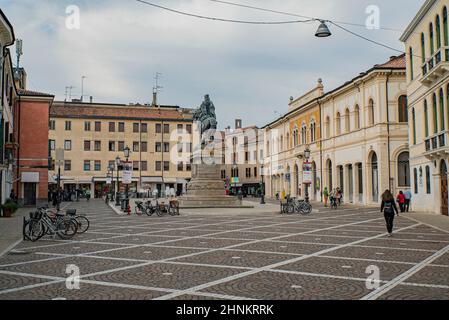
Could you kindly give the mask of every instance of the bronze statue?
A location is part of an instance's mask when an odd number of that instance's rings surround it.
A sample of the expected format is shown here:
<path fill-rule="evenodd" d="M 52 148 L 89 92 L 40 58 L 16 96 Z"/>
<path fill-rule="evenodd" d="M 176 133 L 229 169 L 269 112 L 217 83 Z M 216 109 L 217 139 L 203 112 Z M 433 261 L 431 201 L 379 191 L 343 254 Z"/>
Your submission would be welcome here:
<path fill-rule="evenodd" d="M 201 105 L 200 108 L 195 111 L 193 115 L 193 120 L 199 123 L 200 131 L 202 135 L 209 130 L 217 130 L 217 123 L 215 111 L 215 107 L 213 103 L 210 99 L 209 95 L 205 95 L 204 100 Z"/>

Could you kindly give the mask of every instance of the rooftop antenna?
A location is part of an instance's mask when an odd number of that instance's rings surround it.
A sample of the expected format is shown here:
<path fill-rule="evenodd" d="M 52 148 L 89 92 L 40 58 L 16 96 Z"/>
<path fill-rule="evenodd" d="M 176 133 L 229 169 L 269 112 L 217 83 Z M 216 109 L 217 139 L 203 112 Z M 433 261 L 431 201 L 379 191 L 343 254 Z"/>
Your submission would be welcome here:
<path fill-rule="evenodd" d="M 72 101 L 72 89 L 76 88 L 72 86 L 66 86 L 65 89 L 65 98 L 67 102 L 67 97 L 69 94 L 69 101 Z"/>
<path fill-rule="evenodd" d="M 83 102 L 84 92 L 84 79 L 88 78 L 86 76 L 82 76 L 81 79 L 81 86 L 82 84 L 81 91 L 81 102 Z"/>
<path fill-rule="evenodd" d="M 23 54 L 23 41 L 21 39 L 17 39 L 16 43 L 16 47 L 17 63 L 17 69 L 19 69 L 20 65 L 20 59 Z"/>
<path fill-rule="evenodd" d="M 156 72 L 155 77 L 155 85 L 153 88 L 153 99 L 152 106 L 154 107 L 158 105 L 157 102 L 157 96 L 159 92 L 162 92 L 163 87 L 159 85 L 159 80 L 162 76 L 162 73 Z"/>

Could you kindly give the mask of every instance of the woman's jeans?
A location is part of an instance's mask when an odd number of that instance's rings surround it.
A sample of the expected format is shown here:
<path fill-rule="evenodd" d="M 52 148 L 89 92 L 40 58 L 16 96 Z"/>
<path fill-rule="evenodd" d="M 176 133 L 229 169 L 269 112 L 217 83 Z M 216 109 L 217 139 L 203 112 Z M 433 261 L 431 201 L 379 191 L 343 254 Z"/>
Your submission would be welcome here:
<path fill-rule="evenodd" d="M 384 212 L 384 215 L 386 223 L 388 233 L 392 233 L 393 229 L 393 225 L 395 214 L 394 212 L 390 213 L 391 212 Z"/>

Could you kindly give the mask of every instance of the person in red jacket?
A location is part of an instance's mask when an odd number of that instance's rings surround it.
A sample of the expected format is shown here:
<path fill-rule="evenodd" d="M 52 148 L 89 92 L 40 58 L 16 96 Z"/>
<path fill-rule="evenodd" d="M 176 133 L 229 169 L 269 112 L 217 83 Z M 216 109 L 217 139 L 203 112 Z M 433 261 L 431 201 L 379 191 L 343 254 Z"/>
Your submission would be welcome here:
<path fill-rule="evenodd" d="M 399 205 L 401 213 L 402 212 L 404 212 L 405 204 L 405 196 L 401 190 L 398 195 L 396 199 Z"/>

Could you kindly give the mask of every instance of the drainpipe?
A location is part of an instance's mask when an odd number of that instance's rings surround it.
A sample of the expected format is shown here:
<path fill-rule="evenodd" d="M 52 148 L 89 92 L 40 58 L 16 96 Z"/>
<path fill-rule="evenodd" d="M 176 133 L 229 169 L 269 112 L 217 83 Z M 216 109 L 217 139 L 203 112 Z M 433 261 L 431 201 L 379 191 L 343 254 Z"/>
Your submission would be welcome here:
<path fill-rule="evenodd" d="M 389 188 L 392 192 L 391 177 L 391 161 L 390 157 L 391 153 L 390 140 L 390 125 L 389 104 L 389 91 L 388 86 L 390 78 L 391 74 L 392 76 L 393 71 L 389 71 L 391 72 L 387 75 L 386 84 L 386 98 L 387 118 L 387 137 L 388 141 L 387 145 L 388 155 L 388 182 Z"/>
<path fill-rule="evenodd" d="M 322 113 L 321 115 L 322 109 L 322 105 L 320 101 L 318 99 L 319 110 L 320 122 L 319 120 L 320 128 L 320 137 L 319 141 L 320 149 L 320 188 L 321 202 L 323 202 L 323 156 L 322 143 L 323 139 L 322 132 Z"/>

